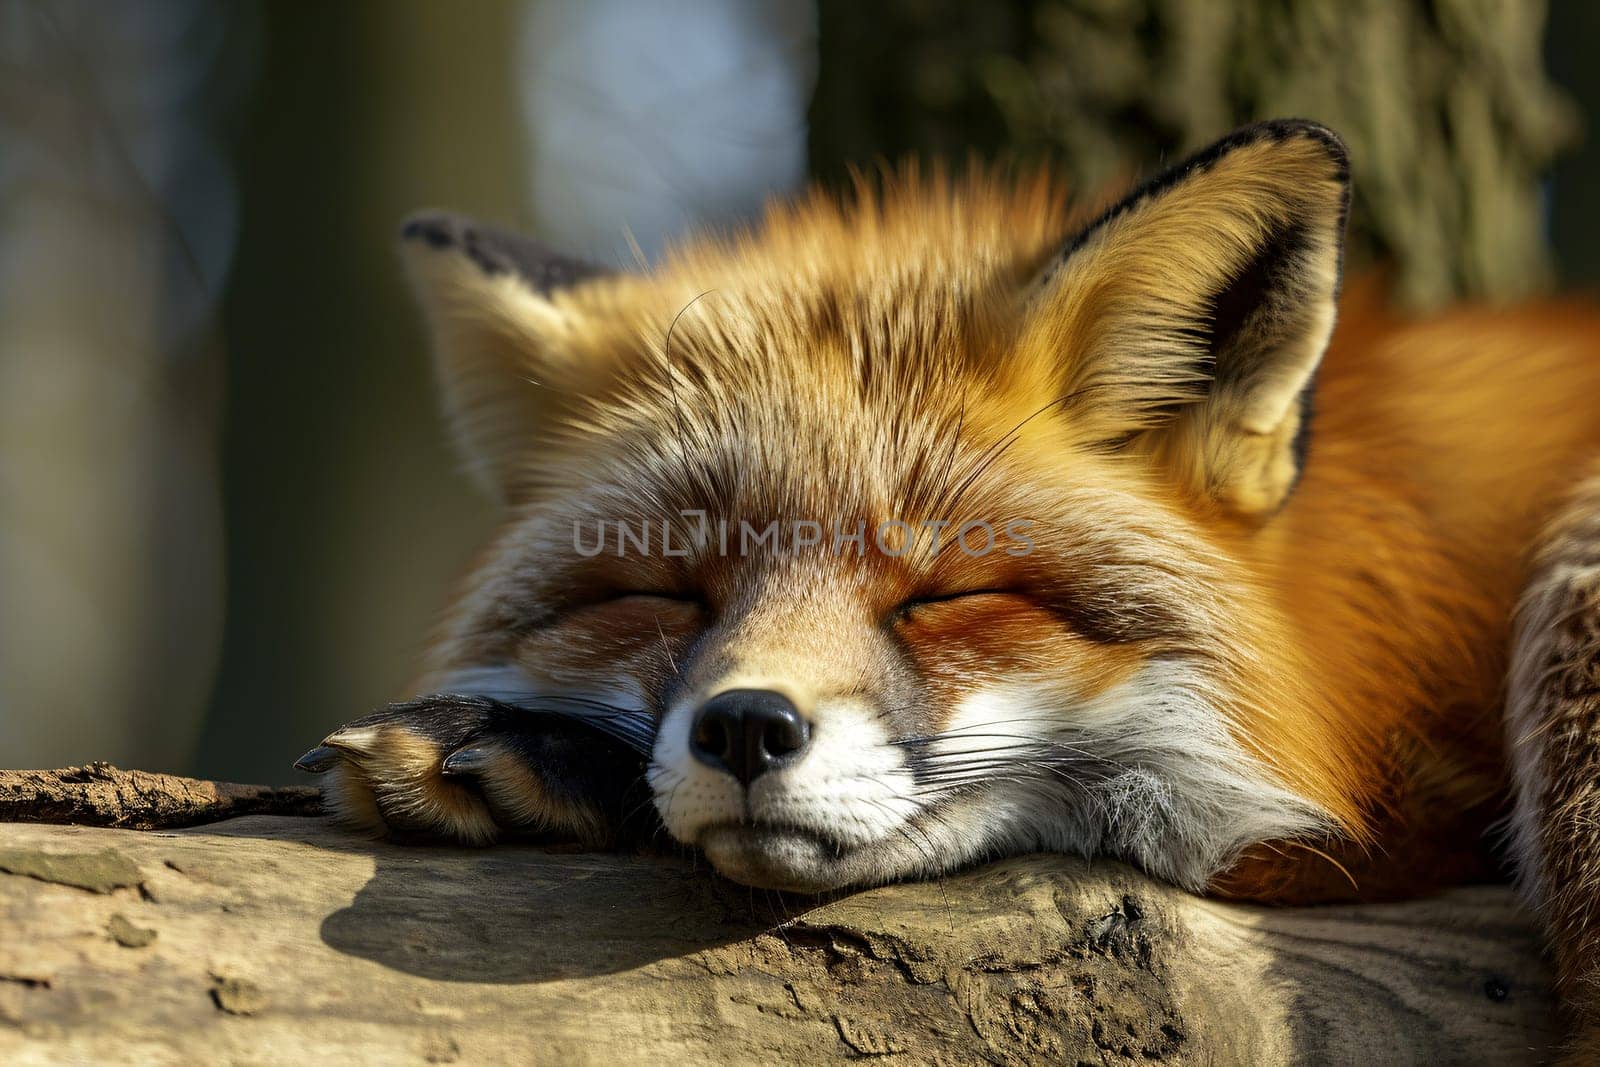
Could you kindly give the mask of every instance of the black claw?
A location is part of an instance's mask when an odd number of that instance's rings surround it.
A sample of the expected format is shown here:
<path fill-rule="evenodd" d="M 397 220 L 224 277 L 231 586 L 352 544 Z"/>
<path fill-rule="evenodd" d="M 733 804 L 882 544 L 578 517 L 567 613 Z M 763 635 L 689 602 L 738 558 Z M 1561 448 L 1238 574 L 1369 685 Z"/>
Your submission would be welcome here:
<path fill-rule="evenodd" d="M 306 753 L 294 763 L 294 767 L 299 770 L 310 773 L 323 773 L 330 769 L 338 763 L 342 757 L 336 749 L 325 746 L 319 746 Z"/>
<path fill-rule="evenodd" d="M 450 754 L 441 764 L 441 771 L 447 775 L 472 775 L 481 771 L 488 762 L 489 754 L 485 749 L 476 747 L 465 747 Z"/>

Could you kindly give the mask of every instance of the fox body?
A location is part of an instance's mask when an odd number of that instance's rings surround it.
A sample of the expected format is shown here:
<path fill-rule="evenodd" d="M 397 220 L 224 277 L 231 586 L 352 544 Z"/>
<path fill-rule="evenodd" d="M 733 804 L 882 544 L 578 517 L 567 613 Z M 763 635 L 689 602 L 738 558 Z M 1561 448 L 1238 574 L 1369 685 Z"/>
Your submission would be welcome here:
<path fill-rule="evenodd" d="M 434 333 L 443 401 L 477 475 L 505 505 L 504 524 L 461 588 L 415 700 L 342 727 L 303 763 L 331 773 L 334 810 L 365 825 L 478 843 L 527 829 L 606 841 L 662 829 L 736 881 L 807 892 L 939 873 L 996 854 L 1044 849 L 1117 856 L 1193 890 L 1284 903 L 1410 895 L 1514 863 L 1550 922 L 1574 1012 L 1591 1011 L 1599 940 L 1584 915 L 1600 898 L 1600 699 L 1600 316 L 1576 303 L 1393 319 L 1373 285 L 1339 295 L 1349 169 L 1339 139 L 1315 123 L 1277 121 L 1240 131 L 1098 212 L 1075 207 L 1048 174 L 891 175 L 841 202 L 819 194 L 776 208 L 751 232 L 689 242 L 648 272 L 610 273 L 452 216 L 421 216 L 406 227 L 406 256 Z"/>

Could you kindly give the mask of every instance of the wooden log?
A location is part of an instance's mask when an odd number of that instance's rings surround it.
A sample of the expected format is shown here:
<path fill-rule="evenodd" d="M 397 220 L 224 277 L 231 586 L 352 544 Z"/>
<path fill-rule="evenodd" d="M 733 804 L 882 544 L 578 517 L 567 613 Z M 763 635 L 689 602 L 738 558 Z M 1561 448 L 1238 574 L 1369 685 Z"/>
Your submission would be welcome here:
<path fill-rule="evenodd" d="M 149 829 L 195 825 L 248 814 L 319 814 L 321 793 L 315 788 L 278 788 L 197 780 L 173 775 L 123 770 L 99 761 L 79 767 L 46 771 L 0 770 L 0 822 L 39 822 Z"/>
<path fill-rule="evenodd" d="M 1379 906 L 1276 910 L 1203 901 L 1119 865 L 1042 854 L 994 863 L 941 881 L 884 887 L 821 902 L 757 892 L 722 881 L 691 857 L 616 855 L 520 845 L 480 850 L 384 845 L 351 836 L 317 817 L 256 815 L 176 831 L 0 823 L 0 1063 L 796 1062 L 871 1057 L 911 1062 L 1080 1063 L 1538 1063 L 1557 1038 L 1549 976 L 1531 922 L 1505 886 L 1465 887 L 1425 901 Z"/>

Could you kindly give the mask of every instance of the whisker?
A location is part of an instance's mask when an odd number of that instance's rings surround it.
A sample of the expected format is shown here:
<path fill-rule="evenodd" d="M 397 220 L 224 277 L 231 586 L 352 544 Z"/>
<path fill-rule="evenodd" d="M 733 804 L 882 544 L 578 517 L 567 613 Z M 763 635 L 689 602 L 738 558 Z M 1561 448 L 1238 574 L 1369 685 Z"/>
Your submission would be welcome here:
<path fill-rule="evenodd" d="M 1021 431 L 1036 418 L 1053 408 L 1065 404 L 1070 397 L 1064 396 L 1053 399 L 1041 406 L 1010 429 L 981 453 L 974 462 L 973 469 L 966 473 L 950 497 L 952 504 L 962 499 L 966 492 L 986 470 L 1020 439 Z M 948 548 L 947 544 L 940 554 Z"/>
<path fill-rule="evenodd" d="M 704 487 L 703 479 L 697 479 L 691 469 L 691 453 L 688 440 L 687 424 L 685 420 L 677 386 L 677 373 L 672 361 L 672 345 L 674 333 L 682 317 L 701 300 L 717 290 L 709 289 L 699 293 L 687 302 L 674 316 L 665 334 L 663 353 L 664 372 L 673 407 L 675 427 L 680 453 L 680 469 L 685 491 L 691 491 L 696 488 L 697 480 Z"/>
<path fill-rule="evenodd" d="M 676 676 L 681 674 L 673 656 L 670 646 L 666 637 L 658 614 L 654 619 L 664 652 L 672 672 Z"/>

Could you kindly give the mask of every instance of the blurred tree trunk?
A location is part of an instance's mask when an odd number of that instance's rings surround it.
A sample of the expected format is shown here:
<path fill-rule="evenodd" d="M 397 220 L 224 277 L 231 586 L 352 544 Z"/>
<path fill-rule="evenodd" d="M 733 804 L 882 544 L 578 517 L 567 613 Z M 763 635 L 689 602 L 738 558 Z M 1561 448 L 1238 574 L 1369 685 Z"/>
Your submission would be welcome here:
<path fill-rule="evenodd" d="M 1540 177 L 1579 131 L 1575 110 L 1544 75 L 1541 53 L 1545 6 L 1468 0 L 1418 2 L 1297 0 L 1268 4 L 1245 0 L 1006 0 L 974 6 L 951 0 L 894 0 L 878 6 L 822 0 L 820 84 L 812 112 L 812 167 L 823 178 L 877 155 L 1008 152 L 1057 157 L 1075 184 L 1090 191 L 1201 146 L 1243 121 L 1279 116 L 1315 117 L 1340 131 L 1350 143 L 1357 193 L 1351 233 L 1355 262 L 1392 262 L 1395 296 L 1404 305 L 1420 309 L 1460 297 L 1515 298 L 1545 286 L 1553 275 L 1543 225 Z"/>
<path fill-rule="evenodd" d="M 229 353 L 223 481 L 228 540 L 228 604 L 222 666 L 195 766 L 221 777 L 274 782 L 288 779 L 299 737 L 320 735 L 356 710 L 394 698 L 409 683 L 418 650 L 456 575 L 488 529 L 489 510 L 460 475 L 436 410 L 425 344 L 393 250 L 400 220 L 421 207 L 461 206 L 485 217 L 514 222 L 523 214 L 524 190 L 512 67 L 518 0 L 476 3 L 471 19 L 430 0 L 365 0 L 353 4 L 261 4 L 261 91 L 250 99 L 235 156 L 241 199 L 239 257 L 224 311 Z M 179 761 L 161 760 L 156 769 L 183 769 Z"/>
<path fill-rule="evenodd" d="M 0 759 L 69 763 L 97 755 L 162 766 L 178 762 L 196 741 L 216 666 L 223 599 L 223 528 L 215 477 L 223 352 L 217 328 L 218 304 L 234 251 L 235 188 L 217 141 L 250 79 L 252 11 L 178 0 L 129 5 L 0 0 L 0 640 Z"/>

